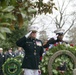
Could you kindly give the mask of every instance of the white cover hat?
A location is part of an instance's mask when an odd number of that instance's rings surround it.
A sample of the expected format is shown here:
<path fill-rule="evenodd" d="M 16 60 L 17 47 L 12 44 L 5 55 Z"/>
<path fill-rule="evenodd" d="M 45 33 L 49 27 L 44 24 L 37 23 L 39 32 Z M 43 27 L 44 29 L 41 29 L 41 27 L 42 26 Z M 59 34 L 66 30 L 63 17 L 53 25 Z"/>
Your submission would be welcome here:
<path fill-rule="evenodd" d="M 27 29 L 29 29 L 29 31 L 38 31 L 39 28 L 36 26 L 31 26 Z"/>
<path fill-rule="evenodd" d="M 0 48 L 0 50 L 3 50 L 3 48 Z"/>
<path fill-rule="evenodd" d="M 54 33 L 59 34 L 64 34 L 65 30 L 60 28 L 60 29 L 55 30 Z"/>

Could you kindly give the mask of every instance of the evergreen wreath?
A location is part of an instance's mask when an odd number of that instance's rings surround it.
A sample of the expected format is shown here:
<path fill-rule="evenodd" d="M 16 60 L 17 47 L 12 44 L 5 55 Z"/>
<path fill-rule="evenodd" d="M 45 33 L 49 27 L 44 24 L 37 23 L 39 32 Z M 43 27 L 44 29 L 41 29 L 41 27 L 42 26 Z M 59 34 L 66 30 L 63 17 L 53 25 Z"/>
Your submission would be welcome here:
<path fill-rule="evenodd" d="M 14 58 L 8 58 L 4 64 L 3 65 L 3 69 L 4 75 L 20 75 L 22 71 L 21 68 L 21 62 Z"/>
<path fill-rule="evenodd" d="M 46 51 L 46 54 L 43 56 L 41 63 L 40 63 L 40 66 L 39 66 L 41 70 L 41 73 L 42 75 L 73 75 L 72 71 L 73 72 L 73 69 L 76 68 L 76 47 L 74 47 L 68 44 L 54 44 L 54 46 L 52 48 L 47 51 Z M 67 64 L 66 66 L 67 67 L 66 71 L 64 72 L 63 71 L 59 71 L 57 67 L 63 62 L 66 62 Z M 50 67 L 51 68 L 52 67 L 52 69 L 50 69 L 50 73 L 49 73 L 49 70 L 48 67 Z M 59 51 L 62 54 L 58 55 Z M 49 60 L 50 60 L 50 62 L 52 62 L 52 64 L 49 63 Z M 56 55 L 57 54 L 57 56 L 54 57 L 54 55 Z M 71 58 L 71 55 L 73 55 L 73 57 Z M 52 66 L 49 66 L 49 65 L 52 65 Z M 68 56 L 67 53 L 68 53 Z M 51 71 L 51 70 L 53 70 Z M 62 52 L 62 53 L 61 52 Z M 71 55 L 70 54 L 71 54 Z M 74 58 L 73 57 L 74 57 Z M 73 59 L 72 58 L 73 58 Z M 50 59 L 51 59 L 51 60 Z M 52 61 L 53 61 L 53 62 Z M 52 73 L 51 73 L 52 72 Z"/>

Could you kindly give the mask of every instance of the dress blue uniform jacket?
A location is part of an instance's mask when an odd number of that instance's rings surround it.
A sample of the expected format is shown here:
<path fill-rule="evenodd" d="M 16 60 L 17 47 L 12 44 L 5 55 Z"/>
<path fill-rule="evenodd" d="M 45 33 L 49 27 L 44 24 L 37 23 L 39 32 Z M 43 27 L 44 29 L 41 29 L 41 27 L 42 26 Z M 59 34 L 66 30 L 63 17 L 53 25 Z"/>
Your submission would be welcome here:
<path fill-rule="evenodd" d="M 2 65 L 4 64 L 5 60 L 5 55 L 0 53 L 0 70 L 2 70 Z"/>
<path fill-rule="evenodd" d="M 23 37 L 16 42 L 17 46 L 18 46 L 22 47 L 25 51 L 25 54 L 22 65 L 22 68 L 33 69 L 38 69 L 38 68 L 40 61 L 40 57 L 42 56 L 43 52 L 43 46 L 41 41 L 40 40 L 31 38 L 32 37 L 26 38 L 25 36 Z"/>

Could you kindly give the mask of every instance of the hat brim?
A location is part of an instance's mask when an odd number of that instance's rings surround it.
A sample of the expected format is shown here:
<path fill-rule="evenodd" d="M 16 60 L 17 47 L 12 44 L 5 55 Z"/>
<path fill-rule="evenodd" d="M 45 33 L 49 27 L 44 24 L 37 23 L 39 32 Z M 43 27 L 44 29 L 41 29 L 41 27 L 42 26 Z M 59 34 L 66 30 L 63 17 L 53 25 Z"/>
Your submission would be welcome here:
<path fill-rule="evenodd" d="M 36 30 L 32 30 L 32 32 L 38 32 Z"/>
<path fill-rule="evenodd" d="M 65 34 L 61 33 L 56 33 L 56 35 L 60 35 L 61 36 Z"/>
<path fill-rule="evenodd" d="M 0 50 L 3 50 L 1 47 Z"/>

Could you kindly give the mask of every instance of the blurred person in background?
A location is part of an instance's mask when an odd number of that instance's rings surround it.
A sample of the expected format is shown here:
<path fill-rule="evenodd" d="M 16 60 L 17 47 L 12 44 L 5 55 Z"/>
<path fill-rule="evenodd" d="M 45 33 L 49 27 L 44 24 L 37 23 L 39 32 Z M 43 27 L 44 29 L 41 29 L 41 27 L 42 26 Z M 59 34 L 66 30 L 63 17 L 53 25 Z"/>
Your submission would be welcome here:
<path fill-rule="evenodd" d="M 3 52 L 3 48 L 0 48 L 0 75 L 5 75 L 3 74 L 2 65 L 4 64 L 5 60 L 5 56 Z"/>
<path fill-rule="evenodd" d="M 15 57 L 15 53 L 13 52 L 12 48 L 9 48 L 6 54 L 6 59 L 10 58 L 14 58 Z"/>
<path fill-rule="evenodd" d="M 20 56 L 22 58 L 20 58 L 22 62 L 25 55 L 24 50 L 23 51 L 22 47 L 18 47 L 16 52 L 15 53 L 16 56 Z"/>

